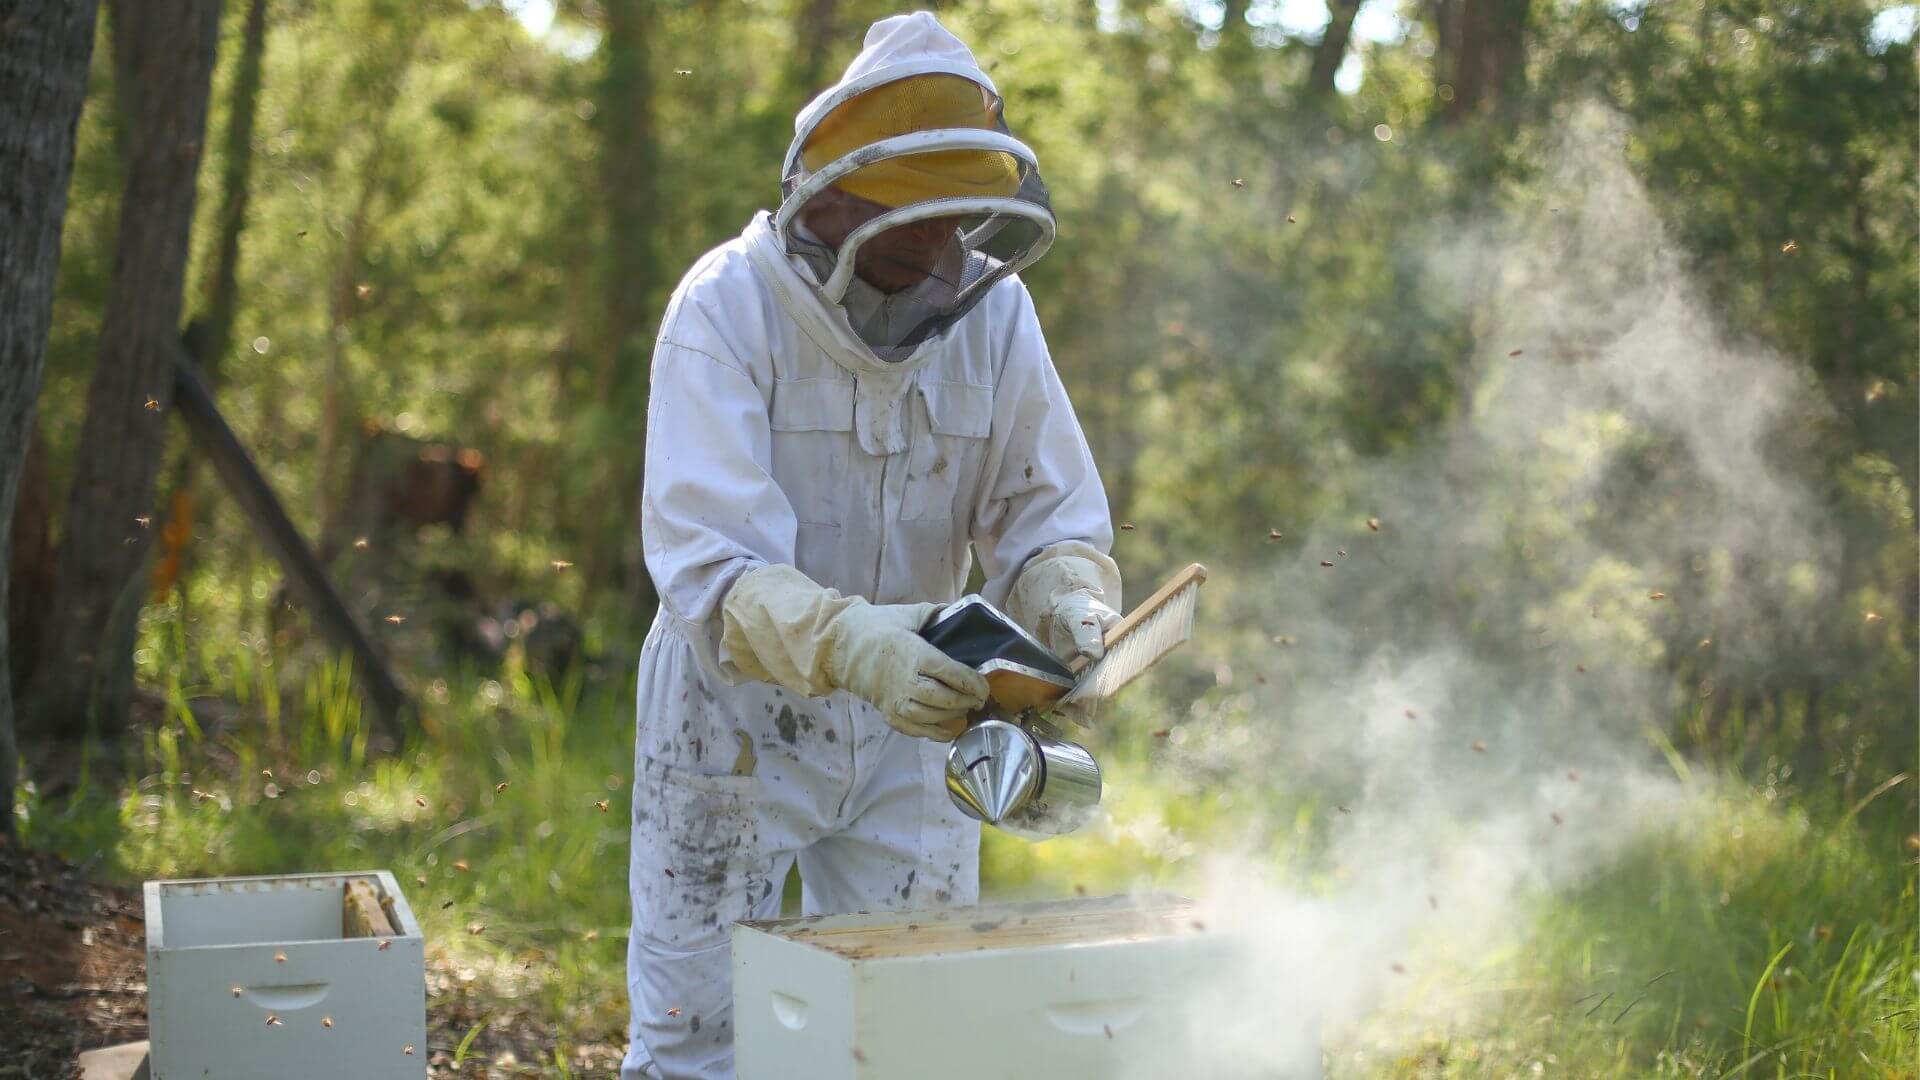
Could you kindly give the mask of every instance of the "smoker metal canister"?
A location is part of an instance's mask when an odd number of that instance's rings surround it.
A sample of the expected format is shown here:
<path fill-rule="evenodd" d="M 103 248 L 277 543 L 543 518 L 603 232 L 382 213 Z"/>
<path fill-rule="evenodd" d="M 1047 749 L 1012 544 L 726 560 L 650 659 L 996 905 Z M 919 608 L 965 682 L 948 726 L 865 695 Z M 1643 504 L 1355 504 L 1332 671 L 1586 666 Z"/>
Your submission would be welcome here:
<path fill-rule="evenodd" d="M 1101 795 L 1101 775 L 1097 763 L 1084 747 L 1058 737 L 1058 733 L 1042 721 L 1030 720 L 1023 725 L 995 717 L 974 724 L 954 742 L 949 751 L 946 771 L 948 791 L 955 804 L 967 815 L 1029 839 L 1041 839 L 1074 831 L 1089 821 Z"/>

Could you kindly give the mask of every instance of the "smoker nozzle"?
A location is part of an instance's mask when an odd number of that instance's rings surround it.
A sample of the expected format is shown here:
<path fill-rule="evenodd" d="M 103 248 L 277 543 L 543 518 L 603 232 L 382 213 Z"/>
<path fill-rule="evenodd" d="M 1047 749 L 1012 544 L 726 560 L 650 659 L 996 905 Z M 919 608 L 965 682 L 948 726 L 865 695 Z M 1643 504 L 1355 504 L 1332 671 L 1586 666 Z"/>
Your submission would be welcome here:
<path fill-rule="evenodd" d="M 1019 723 L 994 716 L 974 724 L 950 746 L 946 768 L 947 789 L 955 804 L 968 816 L 1030 839 L 1042 839 L 1075 831 L 1091 819 L 1100 799 L 1102 787 L 1099 766 L 1083 746 L 1063 739 L 1046 722 L 1030 717 Z"/>

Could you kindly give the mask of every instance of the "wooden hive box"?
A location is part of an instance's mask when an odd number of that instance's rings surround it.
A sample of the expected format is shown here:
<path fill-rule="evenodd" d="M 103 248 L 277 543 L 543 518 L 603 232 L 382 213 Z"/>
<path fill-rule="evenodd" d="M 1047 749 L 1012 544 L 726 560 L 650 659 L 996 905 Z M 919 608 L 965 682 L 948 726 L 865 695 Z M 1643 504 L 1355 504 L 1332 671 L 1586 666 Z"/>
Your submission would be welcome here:
<path fill-rule="evenodd" d="M 423 935 L 390 872 L 376 871 L 145 882 L 151 1076 L 156 1080 L 214 1077 L 339 1078 L 423 1077 L 427 1062 Z"/>
<path fill-rule="evenodd" d="M 911 1077 L 915 1080 L 1071 1080 L 1119 1076 L 1128 1062 L 1160 1057 L 1186 1037 L 1186 997 L 1204 976 L 1224 963 L 1225 939 L 1208 931 L 1191 903 L 1171 896 L 1142 901 L 1116 898 L 1004 903 L 938 911 L 845 915 L 739 923 L 732 933 L 736 1067 L 738 1080 L 873 1080 Z"/>

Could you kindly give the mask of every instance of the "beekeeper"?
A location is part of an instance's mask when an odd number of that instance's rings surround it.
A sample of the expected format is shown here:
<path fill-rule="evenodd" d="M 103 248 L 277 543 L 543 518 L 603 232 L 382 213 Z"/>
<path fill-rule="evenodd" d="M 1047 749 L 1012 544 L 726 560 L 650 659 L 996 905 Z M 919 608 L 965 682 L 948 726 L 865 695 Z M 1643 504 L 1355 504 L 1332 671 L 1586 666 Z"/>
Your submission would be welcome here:
<path fill-rule="evenodd" d="M 1095 655 L 1121 601 L 1106 496 L 1018 272 L 1046 251 L 1055 226 L 1033 152 L 1008 133 L 997 92 L 966 46 L 923 12 L 876 22 L 843 78 L 802 110 L 783 170 L 781 204 L 695 264 L 669 302 L 652 361 L 643 504 L 644 555 L 661 603 L 640 659 L 631 853 L 630 1042 L 622 1076 L 727 1077 L 733 1070 L 728 931 L 734 921 L 778 916 L 785 878 L 797 861 L 807 913 L 974 904 L 978 893 L 978 825 L 953 806 L 944 788 L 944 747 L 986 697 L 986 681 L 918 637 L 939 606 L 961 594 L 977 556 L 986 595 L 1063 656 Z"/>

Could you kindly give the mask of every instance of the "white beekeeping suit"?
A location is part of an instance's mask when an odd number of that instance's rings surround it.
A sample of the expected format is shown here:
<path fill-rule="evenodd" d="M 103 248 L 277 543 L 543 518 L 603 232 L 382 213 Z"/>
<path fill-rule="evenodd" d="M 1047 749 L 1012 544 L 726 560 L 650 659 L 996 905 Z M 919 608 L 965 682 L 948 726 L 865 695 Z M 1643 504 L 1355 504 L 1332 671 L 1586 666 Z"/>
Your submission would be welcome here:
<path fill-rule="evenodd" d="M 802 112 L 784 175 L 786 202 L 701 259 L 674 291 L 653 353 L 643 503 L 644 552 L 661 604 L 640 658 L 631 856 L 630 1045 L 622 1076 L 731 1077 L 733 1066 L 728 934 L 732 922 L 778 915 L 783 880 L 798 861 L 807 913 L 975 904 L 978 893 L 978 826 L 953 806 L 943 786 L 945 742 L 985 693 L 984 682 L 916 637 L 935 605 L 958 597 L 977 555 L 986 578 L 983 593 L 1063 653 L 1097 652 L 1100 631 L 1121 603 L 1106 496 L 1017 271 L 1047 246 L 1053 223 L 1030 151 L 1006 134 L 992 85 L 966 48 L 924 12 L 877 22 L 845 77 Z M 936 222 L 907 288 L 877 288 L 853 271 L 857 252 L 897 222 Z M 966 80 L 991 121 L 940 119 L 894 88 L 929 73 Z M 842 237 L 821 236 L 814 198 L 880 211 L 878 226 Z M 873 118 L 908 132 L 898 143 L 859 142 Z M 975 104 L 944 82 L 930 98 Z"/>

